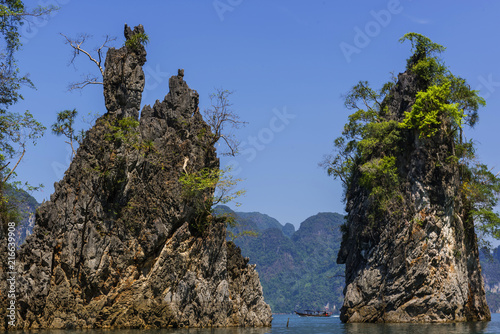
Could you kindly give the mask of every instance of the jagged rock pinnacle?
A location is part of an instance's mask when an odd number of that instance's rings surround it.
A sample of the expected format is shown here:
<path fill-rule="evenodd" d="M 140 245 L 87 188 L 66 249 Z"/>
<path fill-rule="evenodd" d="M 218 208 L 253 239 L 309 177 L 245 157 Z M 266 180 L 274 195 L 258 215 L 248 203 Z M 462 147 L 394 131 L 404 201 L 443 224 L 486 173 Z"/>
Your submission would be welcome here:
<path fill-rule="evenodd" d="M 104 88 L 105 106 L 109 113 L 115 114 L 119 117 L 129 117 L 138 118 L 145 81 L 145 76 L 142 67 L 146 61 L 146 51 L 144 47 L 141 43 L 136 43 L 133 48 L 125 46 L 120 49 L 110 48 L 107 53 L 105 63 L 105 69 L 103 83 Z M 124 34 L 127 42 L 136 34 L 144 34 L 144 29 L 142 25 L 137 26 L 133 30 L 125 24 Z"/>
<path fill-rule="evenodd" d="M 120 121 L 123 117 L 137 118 L 144 81 L 142 69 L 146 54 L 144 47 L 110 49 L 106 58 L 104 89 L 107 113 L 97 120 L 95 126 L 88 131 L 63 179 L 55 184 L 55 190 L 50 199 L 38 209 L 33 233 L 19 251 L 16 263 L 17 329 L 62 328 L 128 328 L 258 326 L 270 326 L 272 318 L 270 307 L 264 302 L 262 290 L 257 272 L 226 239 L 226 225 L 214 219 L 200 222 L 207 226 L 203 234 L 195 228 L 201 216 L 195 199 L 184 195 L 180 176 L 219 166 L 210 129 L 197 111 L 199 95 L 183 81 L 182 70 L 169 80 L 170 91 L 163 101 L 143 108 L 139 125 L 134 122 L 132 128 L 122 128 Z M 0 239 L 1 279 L 0 312 L 6 312 L 9 301 L 6 296 L 6 247 Z M 142 25 L 132 29 L 125 26 L 125 35 L 128 40 L 135 34 L 144 32 Z M 0 328 L 6 329 L 7 322 L 1 321 Z"/>

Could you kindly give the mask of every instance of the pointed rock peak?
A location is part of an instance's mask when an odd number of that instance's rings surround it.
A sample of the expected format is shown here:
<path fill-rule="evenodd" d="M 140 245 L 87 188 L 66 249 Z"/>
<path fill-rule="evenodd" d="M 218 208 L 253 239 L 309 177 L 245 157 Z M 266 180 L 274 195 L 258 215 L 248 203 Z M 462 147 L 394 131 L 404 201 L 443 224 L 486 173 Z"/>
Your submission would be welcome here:
<path fill-rule="evenodd" d="M 190 89 L 188 85 L 184 80 L 184 69 L 178 69 L 178 76 L 172 76 L 169 80 L 169 93 L 165 96 L 165 100 L 170 108 L 176 112 L 175 118 L 183 117 L 184 118 L 189 118 L 198 112 L 199 95 L 196 90 Z"/>
<path fill-rule="evenodd" d="M 142 95 L 145 83 L 145 76 L 142 67 L 146 61 L 146 52 L 144 45 L 147 41 L 147 36 L 142 25 L 136 26 L 133 30 L 125 24 L 124 34 L 126 39 L 124 46 L 119 49 L 111 48 L 107 52 L 105 64 L 105 70 L 103 84 L 105 103 L 106 108 L 109 114 L 114 114 L 121 118 L 128 117 L 138 118 Z"/>
<path fill-rule="evenodd" d="M 145 45 L 148 41 L 148 37 L 145 33 L 144 28 L 141 24 L 137 26 L 132 30 L 127 24 L 125 24 L 124 31 L 124 36 L 126 40 L 125 45 L 128 49 L 128 51 L 136 54 L 141 63 L 140 62 L 141 67 L 146 61 L 146 54 Z"/>
<path fill-rule="evenodd" d="M 139 34 L 143 34 L 145 33 L 144 28 L 142 24 L 140 24 L 133 29 L 133 30 L 126 24 L 125 23 L 124 30 L 124 35 L 126 39 L 126 40 L 130 40 L 133 36 Z"/>
<path fill-rule="evenodd" d="M 121 117 L 137 117 L 144 80 L 141 57 L 146 55 L 143 48 L 133 48 L 126 42 L 122 48 L 109 50 L 106 59 L 104 90 L 108 111 L 87 133 L 62 180 L 54 185 L 55 190 L 50 199 L 37 210 L 35 229 L 16 256 L 16 308 L 16 328 L 125 328 L 270 326 L 272 318 L 270 307 L 265 303 L 257 272 L 226 239 L 226 224 L 207 215 L 205 202 L 214 196 L 213 189 L 206 189 L 193 195 L 187 193 L 181 178 L 185 175 L 202 175 L 205 170 L 218 171 L 219 165 L 210 128 L 196 112 L 198 105 L 198 94 L 189 88 L 180 75 L 172 77 L 167 100 L 144 107 L 139 125 L 129 128 L 130 122 L 123 122 L 124 127 L 114 127 Z M 131 29 L 125 26 L 127 42 L 144 31 L 141 26 Z M 0 258 L 6 259 L 7 241 L 0 236 Z M 0 292 L 0 311 L 8 303 L 7 294 Z M 0 261 L 0 276 L 6 272 L 4 262 Z M 7 330 L 7 321 L 0 323 L 0 330 Z"/>

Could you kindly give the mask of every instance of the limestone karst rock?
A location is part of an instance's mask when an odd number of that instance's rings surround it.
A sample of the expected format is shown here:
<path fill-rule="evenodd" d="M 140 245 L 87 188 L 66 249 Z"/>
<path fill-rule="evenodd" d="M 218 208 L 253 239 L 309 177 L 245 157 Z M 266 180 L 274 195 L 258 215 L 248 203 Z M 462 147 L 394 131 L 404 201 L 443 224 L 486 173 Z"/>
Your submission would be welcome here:
<path fill-rule="evenodd" d="M 107 111 L 87 133 L 63 179 L 55 184 L 55 191 L 48 202 L 43 203 L 37 212 L 35 229 L 17 254 L 17 328 L 137 328 L 229 326 L 270 326 L 272 318 L 270 308 L 264 301 L 257 272 L 230 242 L 226 242 L 226 226 L 222 223 L 212 223 L 203 234 L 193 229 L 190 223 L 197 214 L 190 200 L 184 196 L 179 178 L 187 171 L 191 173 L 206 168 L 218 168 L 219 164 L 215 149 L 211 144 L 210 130 L 198 110 L 198 93 L 190 89 L 183 78 L 183 71 L 169 79 L 170 91 L 163 101 L 144 107 L 138 120 L 141 97 L 145 81 L 141 67 L 147 58 L 143 45 L 108 50 L 104 81 L 104 94 Z M 2 312 L 8 302 L 4 293 L 6 266 L 2 262 Z M 141 25 L 133 29 L 125 26 L 126 40 L 144 31 Z"/>
<path fill-rule="evenodd" d="M 341 319 L 345 322 L 444 322 L 490 320 L 490 312 L 486 302 L 479 261 L 477 241 L 471 216 L 459 195 L 460 182 L 457 164 L 442 163 L 452 154 L 454 147 L 453 139 L 441 132 L 431 138 L 420 138 L 417 132 L 406 131 L 396 158 L 398 171 L 402 178 L 401 205 L 390 214 L 370 222 L 369 215 L 372 204 L 367 189 L 360 185 L 360 172 L 356 173 L 347 192 L 346 210 L 348 214 L 347 229 L 336 262 L 346 264 L 346 281 L 344 304 L 341 311 Z M 398 75 L 398 81 L 388 95 L 385 102 L 388 108 L 387 116 L 401 122 L 414 103 L 418 87 L 416 74 L 408 70 Z"/>

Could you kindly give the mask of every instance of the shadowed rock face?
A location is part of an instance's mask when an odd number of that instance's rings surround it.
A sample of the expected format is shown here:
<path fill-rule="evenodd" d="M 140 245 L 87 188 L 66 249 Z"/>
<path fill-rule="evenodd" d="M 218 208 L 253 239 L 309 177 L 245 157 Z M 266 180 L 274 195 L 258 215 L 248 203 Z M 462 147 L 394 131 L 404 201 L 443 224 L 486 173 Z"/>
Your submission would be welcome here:
<path fill-rule="evenodd" d="M 233 245 L 226 242 L 226 226 L 221 223 L 213 223 L 203 235 L 192 230 L 190 223 L 196 215 L 193 203 L 184 198 L 179 178 L 182 174 L 220 166 L 211 142 L 210 130 L 198 111 L 198 93 L 187 86 L 181 71 L 169 81 L 170 91 L 163 101 L 143 108 L 139 124 L 131 121 L 137 121 L 144 80 L 142 68 L 147 54 L 142 46 L 132 49 L 125 47 L 108 50 L 104 82 L 104 94 L 108 111 L 87 134 L 63 179 L 55 185 L 55 193 L 38 209 L 34 231 L 17 255 L 17 328 L 155 328 L 173 326 L 270 326 L 272 318 L 269 306 L 264 302 L 258 274 Z M 1 312 L 5 312 L 8 301 L 5 297 L 7 267 L 4 261 L 1 268 L 2 280 Z M 141 25 L 133 30 L 125 26 L 126 39 L 144 31 Z"/>
<path fill-rule="evenodd" d="M 399 174 L 403 176 L 402 205 L 391 214 L 371 224 L 368 218 L 370 203 L 367 190 L 358 185 L 360 175 L 356 175 L 347 195 L 348 229 L 339 252 L 337 262 L 346 264 L 346 281 L 344 305 L 341 310 L 341 320 L 345 322 L 444 322 L 490 320 L 490 312 L 486 302 L 479 261 L 477 241 L 469 208 L 465 206 L 459 194 L 459 173 L 456 164 L 444 163 L 454 152 L 453 138 L 444 135 L 442 131 L 433 137 L 420 139 L 417 133 L 407 133 L 403 140 L 404 146 L 397 157 Z M 398 81 L 386 101 L 389 109 L 399 122 L 403 120 L 405 111 L 410 111 L 415 99 L 418 83 L 413 73 L 406 72 L 399 75 Z"/>

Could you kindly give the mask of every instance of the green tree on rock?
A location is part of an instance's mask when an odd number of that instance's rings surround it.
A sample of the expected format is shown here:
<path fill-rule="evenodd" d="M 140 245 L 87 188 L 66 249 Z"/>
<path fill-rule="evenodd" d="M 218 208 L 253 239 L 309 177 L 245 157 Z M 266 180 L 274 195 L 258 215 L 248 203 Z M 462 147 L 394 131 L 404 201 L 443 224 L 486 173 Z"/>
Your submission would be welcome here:
<path fill-rule="evenodd" d="M 403 176 L 398 167 L 397 160 L 408 141 L 409 136 L 416 135 L 423 144 L 427 143 L 431 144 L 441 136 L 451 141 L 452 152 L 446 157 L 436 157 L 436 165 L 454 166 L 459 170 L 460 194 L 467 215 L 466 219 L 473 219 L 477 229 L 500 239 L 500 216 L 495 210 L 500 195 L 500 178 L 490 168 L 478 161 L 473 141 L 465 139 L 464 126 L 474 127 L 479 120 L 478 109 L 486 104 L 484 99 L 479 96 L 479 92 L 471 89 L 466 80 L 452 74 L 439 56 L 446 48 L 417 33 L 408 33 L 401 38 L 400 42 L 411 42 L 412 54 L 407 61 L 406 69 L 416 81 L 412 107 L 402 115 L 398 115 L 396 109 L 392 106 L 394 81 L 387 82 L 378 90 L 372 89 L 366 81 L 361 81 L 348 92 L 345 99 L 346 108 L 353 111 L 345 125 L 341 136 L 334 140 L 335 153 L 327 157 L 322 164 L 330 175 L 342 181 L 344 188 L 344 200 L 349 201 L 349 189 L 358 185 L 368 190 L 371 205 L 369 217 L 373 224 L 379 217 L 401 213 Z"/>
<path fill-rule="evenodd" d="M 212 222 L 219 221 L 234 227 L 236 223 L 235 215 L 228 213 L 217 214 L 213 209 L 217 204 L 227 204 L 232 201 L 236 206 L 241 205 L 235 200 L 245 194 L 245 190 L 235 188 L 243 180 L 236 178 L 231 174 L 231 167 L 223 169 L 218 168 L 205 168 L 194 173 L 184 170 L 185 174 L 179 178 L 183 188 L 184 197 L 192 202 L 198 214 L 193 225 L 197 231 L 203 233 Z M 215 93 L 210 95 L 211 106 L 203 111 L 204 119 L 210 129 L 208 135 L 209 139 L 208 146 L 219 146 L 222 142 L 226 149 L 221 155 L 236 156 L 239 152 L 239 142 L 229 129 L 237 129 L 246 124 L 233 109 L 229 98 L 232 92 L 224 89 L 217 89 Z M 229 232 L 229 237 L 233 239 L 239 236 Z M 248 231 L 243 231 L 241 235 L 254 235 Z"/>

